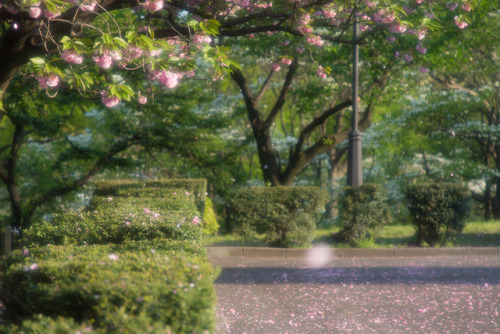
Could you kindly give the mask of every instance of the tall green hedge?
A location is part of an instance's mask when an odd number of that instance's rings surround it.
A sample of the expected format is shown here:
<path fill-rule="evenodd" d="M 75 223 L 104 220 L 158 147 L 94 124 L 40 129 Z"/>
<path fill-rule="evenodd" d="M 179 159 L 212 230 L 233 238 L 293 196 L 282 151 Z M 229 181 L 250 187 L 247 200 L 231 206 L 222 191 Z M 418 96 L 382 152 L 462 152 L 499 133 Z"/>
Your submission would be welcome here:
<path fill-rule="evenodd" d="M 161 179 L 159 180 L 140 181 L 128 180 L 116 180 L 100 181 L 95 183 L 94 196 L 129 197 L 139 197 L 143 196 L 152 197 L 160 197 L 171 194 L 171 190 L 176 190 L 180 189 L 184 190 L 183 193 L 188 192 L 190 196 L 193 196 L 196 205 L 202 214 L 204 211 L 204 205 L 207 188 L 207 179 Z"/>
<path fill-rule="evenodd" d="M 365 240 L 371 240 L 376 237 L 385 225 L 391 221 L 390 211 L 386 203 L 384 203 L 381 193 L 377 186 L 373 184 L 364 184 L 358 187 L 345 187 L 339 201 L 340 207 L 340 213 L 341 223 L 343 228 L 341 232 L 342 238 L 352 246 L 358 246 L 359 243 Z"/>
<path fill-rule="evenodd" d="M 215 324 L 215 291 L 213 285 L 216 273 L 208 262 L 206 251 L 201 245 L 202 225 L 200 210 L 196 203 L 205 198 L 206 182 L 195 181 L 189 189 L 189 182 L 167 182 L 174 187 L 154 188 L 165 183 L 101 182 L 87 210 L 79 213 L 56 213 L 51 220 L 36 223 L 24 233 L 20 243 L 23 248 L 12 253 L 0 264 L 0 282 L 5 324 L 2 333 L 72 333 L 89 331 L 99 333 L 198 333 L 213 332 Z"/>
<path fill-rule="evenodd" d="M 255 233 L 265 233 L 268 245 L 280 247 L 298 245 L 308 245 L 312 240 L 316 226 L 324 210 L 324 206 L 328 198 L 327 191 L 318 187 L 257 187 L 240 189 L 231 194 L 227 201 L 227 218 L 230 226 L 244 237 L 249 237 Z"/>
<path fill-rule="evenodd" d="M 416 226 L 418 243 L 422 246 L 424 242 L 432 246 L 440 244 L 445 244 L 447 240 L 454 237 L 462 231 L 465 225 L 465 218 L 469 212 L 470 192 L 466 185 L 451 183 L 428 183 L 407 186 L 406 195 L 409 211 L 413 219 L 413 224 Z"/>
<path fill-rule="evenodd" d="M 7 332 L 19 333 L 20 328 L 38 328 L 40 333 L 51 333 L 50 329 L 43 326 L 76 328 L 84 326 L 93 331 L 104 333 L 197 333 L 210 332 L 214 327 L 215 291 L 213 285 L 215 272 L 204 256 L 204 251 L 187 243 L 162 240 L 151 242 L 134 242 L 121 245 L 100 245 L 83 247 L 71 246 L 49 246 L 15 251 L 4 262 L 1 268 L 3 273 L 0 279 L 6 324 Z M 36 314 L 40 323 L 31 320 Z"/>

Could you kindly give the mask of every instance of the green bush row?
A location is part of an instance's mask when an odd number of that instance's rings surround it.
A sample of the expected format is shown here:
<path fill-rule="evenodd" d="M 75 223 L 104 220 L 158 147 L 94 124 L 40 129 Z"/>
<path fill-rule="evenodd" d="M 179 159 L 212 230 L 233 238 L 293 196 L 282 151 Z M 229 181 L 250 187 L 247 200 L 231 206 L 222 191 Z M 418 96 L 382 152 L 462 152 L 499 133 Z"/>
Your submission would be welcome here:
<path fill-rule="evenodd" d="M 413 223 L 416 227 L 417 231 L 417 237 L 420 247 L 425 242 L 432 246 L 439 244 L 445 244 L 447 240 L 454 237 L 461 232 L 465 226 L 465 218 L 468 213 L 471 194 L 469 190 L 465 185 L 448 183 L 430 183 L 407 186 L 406 195 L 409 211 L 413 219 Z"/>
<path fill-rule="evenodd" d="M 22 247 L 38 245 L 60 245 L 69 244 L 82 245 L 105 244 L 111 243 L 118 244 L 130 240 L 150 240 L 160 238 L 175 240 L 189 240 L 200 241 L 202 234 L 202 225 L 196 221 L 197 216 L 193 214 L 187 215 L 183 212 L 177 211 L 161 213 L 152 211 L 147 213 L 143 211 L 133 213 L 125 207 L 113 209 L 103 209 L 95 212 L 65 213 L 55 214 L 50 221 L 42 221 L 33 223 L 32 227 L 25 231 L 19 243 Z"/>
<path fill-rule="evenodd" d="M 2 264 L 3 273 L 1 277 L 2 299 L 5 308 L 3 316 L 8 322 L 5 333 L 20 333 L 25 330 L 30 333 L 75 332 L 82 329 L 100 333 L 199 333 L 210 332 L 214 327 L 215 293 L 213 283 L 216 274 L 207 260 L 203 248 L 188 242 L 155 240 L 146 242 L 126 242 L 122 245 L 60 246 L 37 247 L 13 252 Z"/>
<path fill-rule="evenodd" d="M 312 241 L 317 223 L 321 217 L 328 198 L 326 190 L 316 187 L 256 187 L 236 190 L 227 201 L 227 218 L 230 226 L 245 238 L 251 237 L 255 233 L 265 233 L 268 244 L 275 246 L 286 247 L 294 245 L 308 245 Z"/>
<path fill-rule="evenodd" d="M 391 221 L 391 215 L 387 204 L 383 202 L 380 191 L 376 185 L 372 184 L 364 184 L 358 187 L 345 187 L 342 195 L 339 200 L 340 216 L 342 225 L 341 236 L 343 240 L 347 242 L 352 246 L 358 246 L 362 241 L 374 239 L 380 232 L 385 225 Z"/>
<path fill-rule="evenodd" d="M 94 196 L 115 197 L 142 197 L 142 196 L 158 198 L 169 195 L 175 191 L 181 189 L 183 195 L 187 192 L 192 196 L 199 211 L 203 214 L 207 187 L 207 183 L 206 179 L 162 179 L 158 180 L 143 181 L 123 180 L 115 180 L 96 182 L 95 185 Z"/>

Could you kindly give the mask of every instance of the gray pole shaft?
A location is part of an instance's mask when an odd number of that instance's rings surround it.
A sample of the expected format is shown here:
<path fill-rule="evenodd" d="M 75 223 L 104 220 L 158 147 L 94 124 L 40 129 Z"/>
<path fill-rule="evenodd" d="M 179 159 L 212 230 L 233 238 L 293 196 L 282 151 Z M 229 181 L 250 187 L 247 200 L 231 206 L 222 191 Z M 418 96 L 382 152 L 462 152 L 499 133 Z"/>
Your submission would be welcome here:
<path fill-rule="evenodd" d="M 355 42 L 353 48 L 353 76 L 352 89 L 353 93 L 352 98 L 352 129 L 349 135 L 348 171 L 348 175 L 347 184 L 352 187 L 356 187 L 362 185 L 362 155 L 361 134 L 358 129 L 359 118 L 358 109 L 358 91 L 359 69 L 359 46 L 357 42 L 358 40 L 358 18 L 355 13 L 354 19 L 353 32 L 353 38 Z"/>

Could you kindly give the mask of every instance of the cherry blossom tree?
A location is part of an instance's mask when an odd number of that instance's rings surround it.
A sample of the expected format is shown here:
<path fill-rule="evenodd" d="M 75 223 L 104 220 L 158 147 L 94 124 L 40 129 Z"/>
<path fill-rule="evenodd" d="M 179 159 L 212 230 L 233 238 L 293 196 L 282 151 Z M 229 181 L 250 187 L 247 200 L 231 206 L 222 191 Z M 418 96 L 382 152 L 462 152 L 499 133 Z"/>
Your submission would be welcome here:
<path fill-rule="evenodd" d="M 331 76 L 332 68 L 319 57 L 312 57 L 330 45 L 371 45 L 375 50 L 380 39 L 374 37 L 383 32 L 388 36 L 379 47 L 389 62 L 409 63 L 427 51 L 425 36 L 440 25 L 449 24 L 459 30 L 466 27 L 476 1 L 439 2 L 416 0 L 389 2 L 361 0 L 302 0 L 185 0 L 151 0 L 141 1 L 119 0 L 2 0 L 0 6 L 0 102 L 17 91 L 10 89 L 12 82 L 21 78 L 35 81 L 50 99 L 69 88 L 84 97 L 98 99 L 110 109 L 125 101 L 141 104 L 154 103 L 156 95 L 175 88 L 180 82 L 194 76 L 199 80 L 218 80 L 229 74 L 237 81 L 242 82 L 242 68 L 236 60 L 239 55 L 226 46 L 225 41 L 278 35 L 287 37 L 292 42 L 280 48 L 272 64 L 273 70 L 286 69 L 291 77 L 298 62 L 298 53 L 309 54 L 314 64 L 315 72 L 321 79 Z M 350 34 L 354 17 L 360 20 L 362 36 L 355 42 Z M 13 180 L 7 158 L 0 163 L 1 180 Z M 1 104 L 0 109 L 0 122 L 17 114 L 9 105 Z M 285 79 L 282 96 L 275 105 L 278 110 L 289 87 Z M 247 100 L 251 102 L 256 96 L 246 95 Z M 350 101 L 344 100 L 338 105 L 347 105 Z M 16 150 L 14 141 L 11 150 Z"/>

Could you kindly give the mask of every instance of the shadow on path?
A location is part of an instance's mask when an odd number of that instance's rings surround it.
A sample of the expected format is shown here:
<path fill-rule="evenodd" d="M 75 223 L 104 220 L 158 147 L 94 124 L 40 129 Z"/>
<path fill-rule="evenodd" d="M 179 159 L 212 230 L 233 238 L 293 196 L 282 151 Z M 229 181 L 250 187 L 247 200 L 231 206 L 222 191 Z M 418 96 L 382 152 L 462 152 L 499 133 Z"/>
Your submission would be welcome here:
<path fill-rule="evenodd" d="M 315 268 L 258 267 L 224 267 L 215 284 L 222 284 L 338 284 L 442 284 L 446 285 L 455 284 L 474 284 L 478 285 L 491 284 L 500 284 L 500 267 L 424 267 L 405 266 L 401 267 L 369 267 Z"/>

